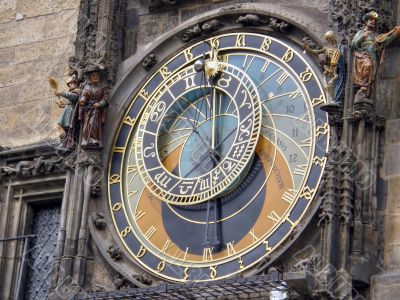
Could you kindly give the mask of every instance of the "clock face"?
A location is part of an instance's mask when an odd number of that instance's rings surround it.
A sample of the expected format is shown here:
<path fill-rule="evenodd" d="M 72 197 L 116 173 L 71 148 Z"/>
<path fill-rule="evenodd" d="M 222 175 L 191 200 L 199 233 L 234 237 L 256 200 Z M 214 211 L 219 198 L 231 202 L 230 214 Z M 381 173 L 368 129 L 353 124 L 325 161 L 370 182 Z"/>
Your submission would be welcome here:
<path fill-rule="evenodd" d="M 313 67 L 295 45 L 271 36 L 242 32 L 220 35 L 187 47 L 166 62 L 142 85 L 125 114 L 115 138 L 110 160 L 108 180 L 109 204 L 115 228 L 128 254 L 134 262 L 161 279 L 179 282 L 216 280 L 250 270 L 266 257 L 272 254 L 303 218 L 314 198 L 325 164 L 329 135 L 327 116 L 319 107 L 326 102 L 323 90 Z M 206 63 L 218 70 L 210 77 L 194 63 L 205 55 Z M 218 58 L 213 58 L 212 52 L 218 49 Z"/>

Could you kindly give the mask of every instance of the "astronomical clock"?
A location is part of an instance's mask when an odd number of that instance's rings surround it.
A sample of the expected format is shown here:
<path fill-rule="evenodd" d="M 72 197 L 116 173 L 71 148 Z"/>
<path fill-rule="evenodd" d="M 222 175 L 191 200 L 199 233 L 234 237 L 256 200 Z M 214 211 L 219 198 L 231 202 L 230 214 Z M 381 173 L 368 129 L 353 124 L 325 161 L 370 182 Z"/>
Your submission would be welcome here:
<path fill-rule="evenodd" d="M 298 45 L 278 35 L 241 30 L 223 32 L 195 40 L 174 52 L 165 60 L 158 63 L 141 83 L 127 106 L 123 109 L 110 153 L 107 178 L 109 211 L 112 222 L 111 226 L 125 255 L 129 258 L 129 263 L 158 279 L 171 282 L 200 282 L 216 280 L 244 274 L 254 274 L 259 267 L 268 262 L 268 258 L 280 251 L 280 247 L 303 219 L 314 200 L 325 166 L 329 135 L 327 116 L 320 108 L 326 101 L 319 70 Z"/>

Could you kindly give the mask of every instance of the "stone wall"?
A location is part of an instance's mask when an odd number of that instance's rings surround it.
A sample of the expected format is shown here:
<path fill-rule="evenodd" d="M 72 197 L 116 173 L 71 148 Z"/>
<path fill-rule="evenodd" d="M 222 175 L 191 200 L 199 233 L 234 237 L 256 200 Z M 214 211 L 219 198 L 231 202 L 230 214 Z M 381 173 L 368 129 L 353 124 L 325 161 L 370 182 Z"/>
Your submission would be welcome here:
<path fill-rule="evenodd" d="M 15 147 L 33 144 L 49 140 L 57 139 L 58 135 L 56 128 L 57 118 L 61 111 L 55 103 L 56 99 L 48 83 L 48 77 L 53 76 L 59 79 L 60 85 L 64 90 L 68 57 L 74 54 L 74 45 L 80 0 L 0 0 L 0 146 Z M 328 0 L 279 0 L 250 1 L 232 0 L 213 0 L 181 1 L 179 6 L 164 8 L 153 13 L 142 3 L 149 3 L 144 0 L 126 0 L 127 4 L 124 49 L 124 59 L 132 56 L 138 48 L 144 47 L 165 33 L 173 29 L 179 24 L 189 19 L 212 9 L 236 3 L 261 2 L 277 4 L 288 7 L 299 7 L 326 12 L 328 5 Z"/>
<path fill-rule="evenodd" d="M 60 110 L 54 102 L 56 98 L 49 86 L 48 77 L 53 76 L 58 79 L 60 87 L 64 89 L 65 74 L 67 70 L 67 60 L 74 52 L 74 45 L 80 0 L 0 0 L 0 7 L 0 146 L 13 147 L 36 143 L 57 138 L 56 122 Z"/>
<path fill-rule="evenodd" d="M 327 13 L 329 4 L 329 0 L 253 0 L 249 1 L 239 0 L 202 0 L 192 1 L 186 0 L 180 1 L 178 6 L 165 6 L 161 9 L 148 10 L 142 4 L 146 0 L 127 0 L 127 6 L 125 32 L 125 44 L 124 59 L 134 54 L 137 47 L 144 46 L 153 41 L 165 33 L 172 30 L 183 22 L 214 9 L 226 6 L 243 3 L 259 3 L 267 5 L 275 4 L 280 6 L 283 12 L 287 9 L 299 8 L 307 10 L 312 14 Z"/>

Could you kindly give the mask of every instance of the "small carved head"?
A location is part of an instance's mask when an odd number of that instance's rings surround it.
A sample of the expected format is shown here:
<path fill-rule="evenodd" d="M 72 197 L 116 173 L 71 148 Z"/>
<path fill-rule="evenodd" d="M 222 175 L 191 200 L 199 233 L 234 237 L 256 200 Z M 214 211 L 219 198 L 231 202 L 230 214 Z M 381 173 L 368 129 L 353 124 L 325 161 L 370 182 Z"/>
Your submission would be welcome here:
<path fill-rule="evenodd" d="M 76 89 L 79 85 L 79 81 L 74 77 L 72 77 L 68 79 L 66 83 L 70 91 L 72 91 Z"/>
<path fill-rule="evenodd" d="M 337 39 L 335 33 L 332 31 L 327 31 L 325 34 L 325 38 L 330 44 L 335 45 L 337 44 Z"/>
<path fill-rule="evenodd" d="M 98 71 L 94 71 L 89 73 L 89 79 L 91 84 L 95 85 L 99 84 L 101 79 L 100 72 Z"/>
<path fill-rule="evenodd" d="M 365 25 L 370 29 L 375 29 L 376 25 L 376 23 L 380 21 L 380 17 L 379 16 L 375 11 L 372 11 L 363 16 L 362 20 Z"/>
<path fill-rule="evenodd" d="M 121 260 L 120 259 L 122 258 L 122 254 L 120 248 L 116 246 L 112 245 L 110 245 L 107 251 L 107 253 L 111 256 L 109 257 L 115 261 Z"/>

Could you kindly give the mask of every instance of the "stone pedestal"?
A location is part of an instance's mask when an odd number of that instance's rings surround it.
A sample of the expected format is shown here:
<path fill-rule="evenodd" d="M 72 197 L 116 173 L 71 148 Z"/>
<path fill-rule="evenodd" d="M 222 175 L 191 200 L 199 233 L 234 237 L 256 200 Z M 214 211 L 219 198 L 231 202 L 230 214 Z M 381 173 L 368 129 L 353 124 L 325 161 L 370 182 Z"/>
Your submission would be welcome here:
<path fill-rule="evenodd" d="M 385 271 L 378 275 L 372 278 L 372 284 L 371 299 L 387 300 L 398 299 L 400 294 L 400 130 L 400 119 L 387 121 L 386 128 L 386 139 L 384 171 L 388 184 L 387 203 L 385 213 L 385 233 L 384 256 L 384 261 Z"/>

